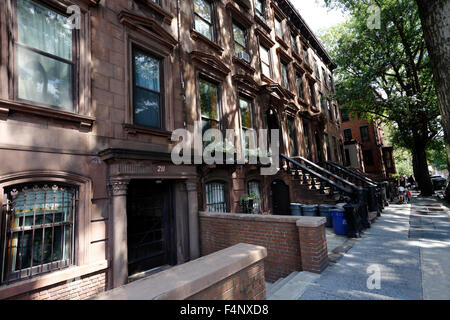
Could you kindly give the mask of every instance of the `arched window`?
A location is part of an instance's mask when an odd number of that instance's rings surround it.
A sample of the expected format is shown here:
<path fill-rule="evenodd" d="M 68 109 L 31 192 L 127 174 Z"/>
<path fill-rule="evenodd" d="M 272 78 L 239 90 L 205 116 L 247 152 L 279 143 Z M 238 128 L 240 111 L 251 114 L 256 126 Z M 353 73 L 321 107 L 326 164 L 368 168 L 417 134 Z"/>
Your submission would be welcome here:
<path fill-rule="evenodd" d="M 1 282 L 15 281 L 35 275 L 67 267 L 73 264 L 73 253 L 74 247 L 73 243 L 74 219 L 78 189 L 72 186 L 58 183 L 45 182 L 28 185 L 17 185 L 6 188 L 5 193 L 7 200 L 6 213 L 3 217 L 4 229 L 2 248 L 3 258 L 1 265 L 2 269 L 2 277 Z"/>
<path fill-rule="evenodd" d="M 227 212 L 227 207 L 225 197 L 225 184 L 221 182 L 211 182 L 206 184 L 206 211 L 215 212 Z"/>

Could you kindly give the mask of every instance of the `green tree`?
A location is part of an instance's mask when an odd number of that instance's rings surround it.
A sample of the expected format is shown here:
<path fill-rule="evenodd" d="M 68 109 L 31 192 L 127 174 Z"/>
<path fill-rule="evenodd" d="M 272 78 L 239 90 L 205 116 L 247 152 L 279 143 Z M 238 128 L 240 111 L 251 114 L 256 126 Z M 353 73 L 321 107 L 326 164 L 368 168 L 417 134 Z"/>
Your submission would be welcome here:
<path fill-rule="evenodd" d="M 350 16 L 345 23 L 329 29 L 322 38 L 338 67 L 336 71 L 336 99 L 351 113 L 361 113 L 368 118 L 376 118 L 392 126 L 394 146 L 401 146 L 411 151 L 414 175 L 423 196 L 434 193 L 428 170 L 426 149 L 430 143 L 441 130 L 440 115 L 434 88 L 433 77 L 415 0 L 327 0 L 328 6 L 338 6 L 350 12 Z"/>

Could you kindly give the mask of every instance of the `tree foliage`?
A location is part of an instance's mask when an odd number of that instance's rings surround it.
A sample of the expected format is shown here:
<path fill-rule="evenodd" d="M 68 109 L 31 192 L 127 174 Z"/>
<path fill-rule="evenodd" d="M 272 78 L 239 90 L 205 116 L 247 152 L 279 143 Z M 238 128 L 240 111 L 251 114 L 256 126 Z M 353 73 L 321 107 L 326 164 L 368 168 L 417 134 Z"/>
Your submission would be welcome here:
<path fill-rule="evenodd" d="M 423 193 L 430 193 L 431 184 L 428 174 L 425 149 L 441 130 L 440 116 L 435 93 L 430 63 L 415 2 L 411 0 L 325 0 L 330 7 L 339 7 L 350 12 L 350 16 L 347 21 L 326 31 L 322 38 L 338 67 L 336 71 L 336 97 L 340 104 L 351 113 L 361 113 L 368 118 L 376 118 L 392 125 L 394 145 L 406 148 L 412 152 L 415 172 Z M 380 28 L 370 28 L 369 24 L 373 14 L 373 4 L 380 8 Z"/>

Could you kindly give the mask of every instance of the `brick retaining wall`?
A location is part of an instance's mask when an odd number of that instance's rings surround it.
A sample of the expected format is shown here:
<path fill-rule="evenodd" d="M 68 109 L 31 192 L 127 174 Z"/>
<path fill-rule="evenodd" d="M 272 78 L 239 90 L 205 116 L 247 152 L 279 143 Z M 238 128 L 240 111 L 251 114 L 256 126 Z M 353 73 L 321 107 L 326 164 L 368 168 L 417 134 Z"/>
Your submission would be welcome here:
<path fill-rule="evenodd" d="M 223 213 L 200 212 L 200 237 L 201 255 L 206 255 L 241 242 L 264 246 L 267 250 L 267 257 L 265 261 L 265 277 L 267 281 L 272 282 L 293 272 L 305 270 L 315 272 L 321 272 L 329 262 L 326 249 L 325 218 L 315 217 L 275 216 Z M 300 227 L 296 226 L 299 220 L 304 222 Z M 326 256 L 323 256 L 323 248 L 325 248 Z"/>

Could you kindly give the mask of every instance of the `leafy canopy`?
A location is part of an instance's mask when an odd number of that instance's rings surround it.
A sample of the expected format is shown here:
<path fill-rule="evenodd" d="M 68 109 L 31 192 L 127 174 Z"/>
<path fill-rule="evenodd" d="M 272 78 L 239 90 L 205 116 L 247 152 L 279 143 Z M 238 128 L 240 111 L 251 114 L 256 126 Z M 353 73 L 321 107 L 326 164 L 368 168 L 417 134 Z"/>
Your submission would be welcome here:
<path fill-rule="evenodd" d="M 322 35 L 322 39 L 329 50 L 338 67 L 336 71 L 336 97 L 343 107 L 353 114 L 360 112 L 367 118 L 377 118 L 392 125 L 396 144 L 411 150 L 414 142 L 419 140 L 425 145 L 441 131 L 440 117 L 435 94 L 431 68 L 422 32 L 421 25 L 415 2 L 411 0 L 360 1 L 352 0 L 325 0 L 330 7 L 337 7 L 350 12 L 350 16 L 346 22 L 329 29 Z M 377 5 L 380 9 L 380 28 L 369 28 L 368 24 L 374 12 L 369 10 L 371 5 Z"/>

